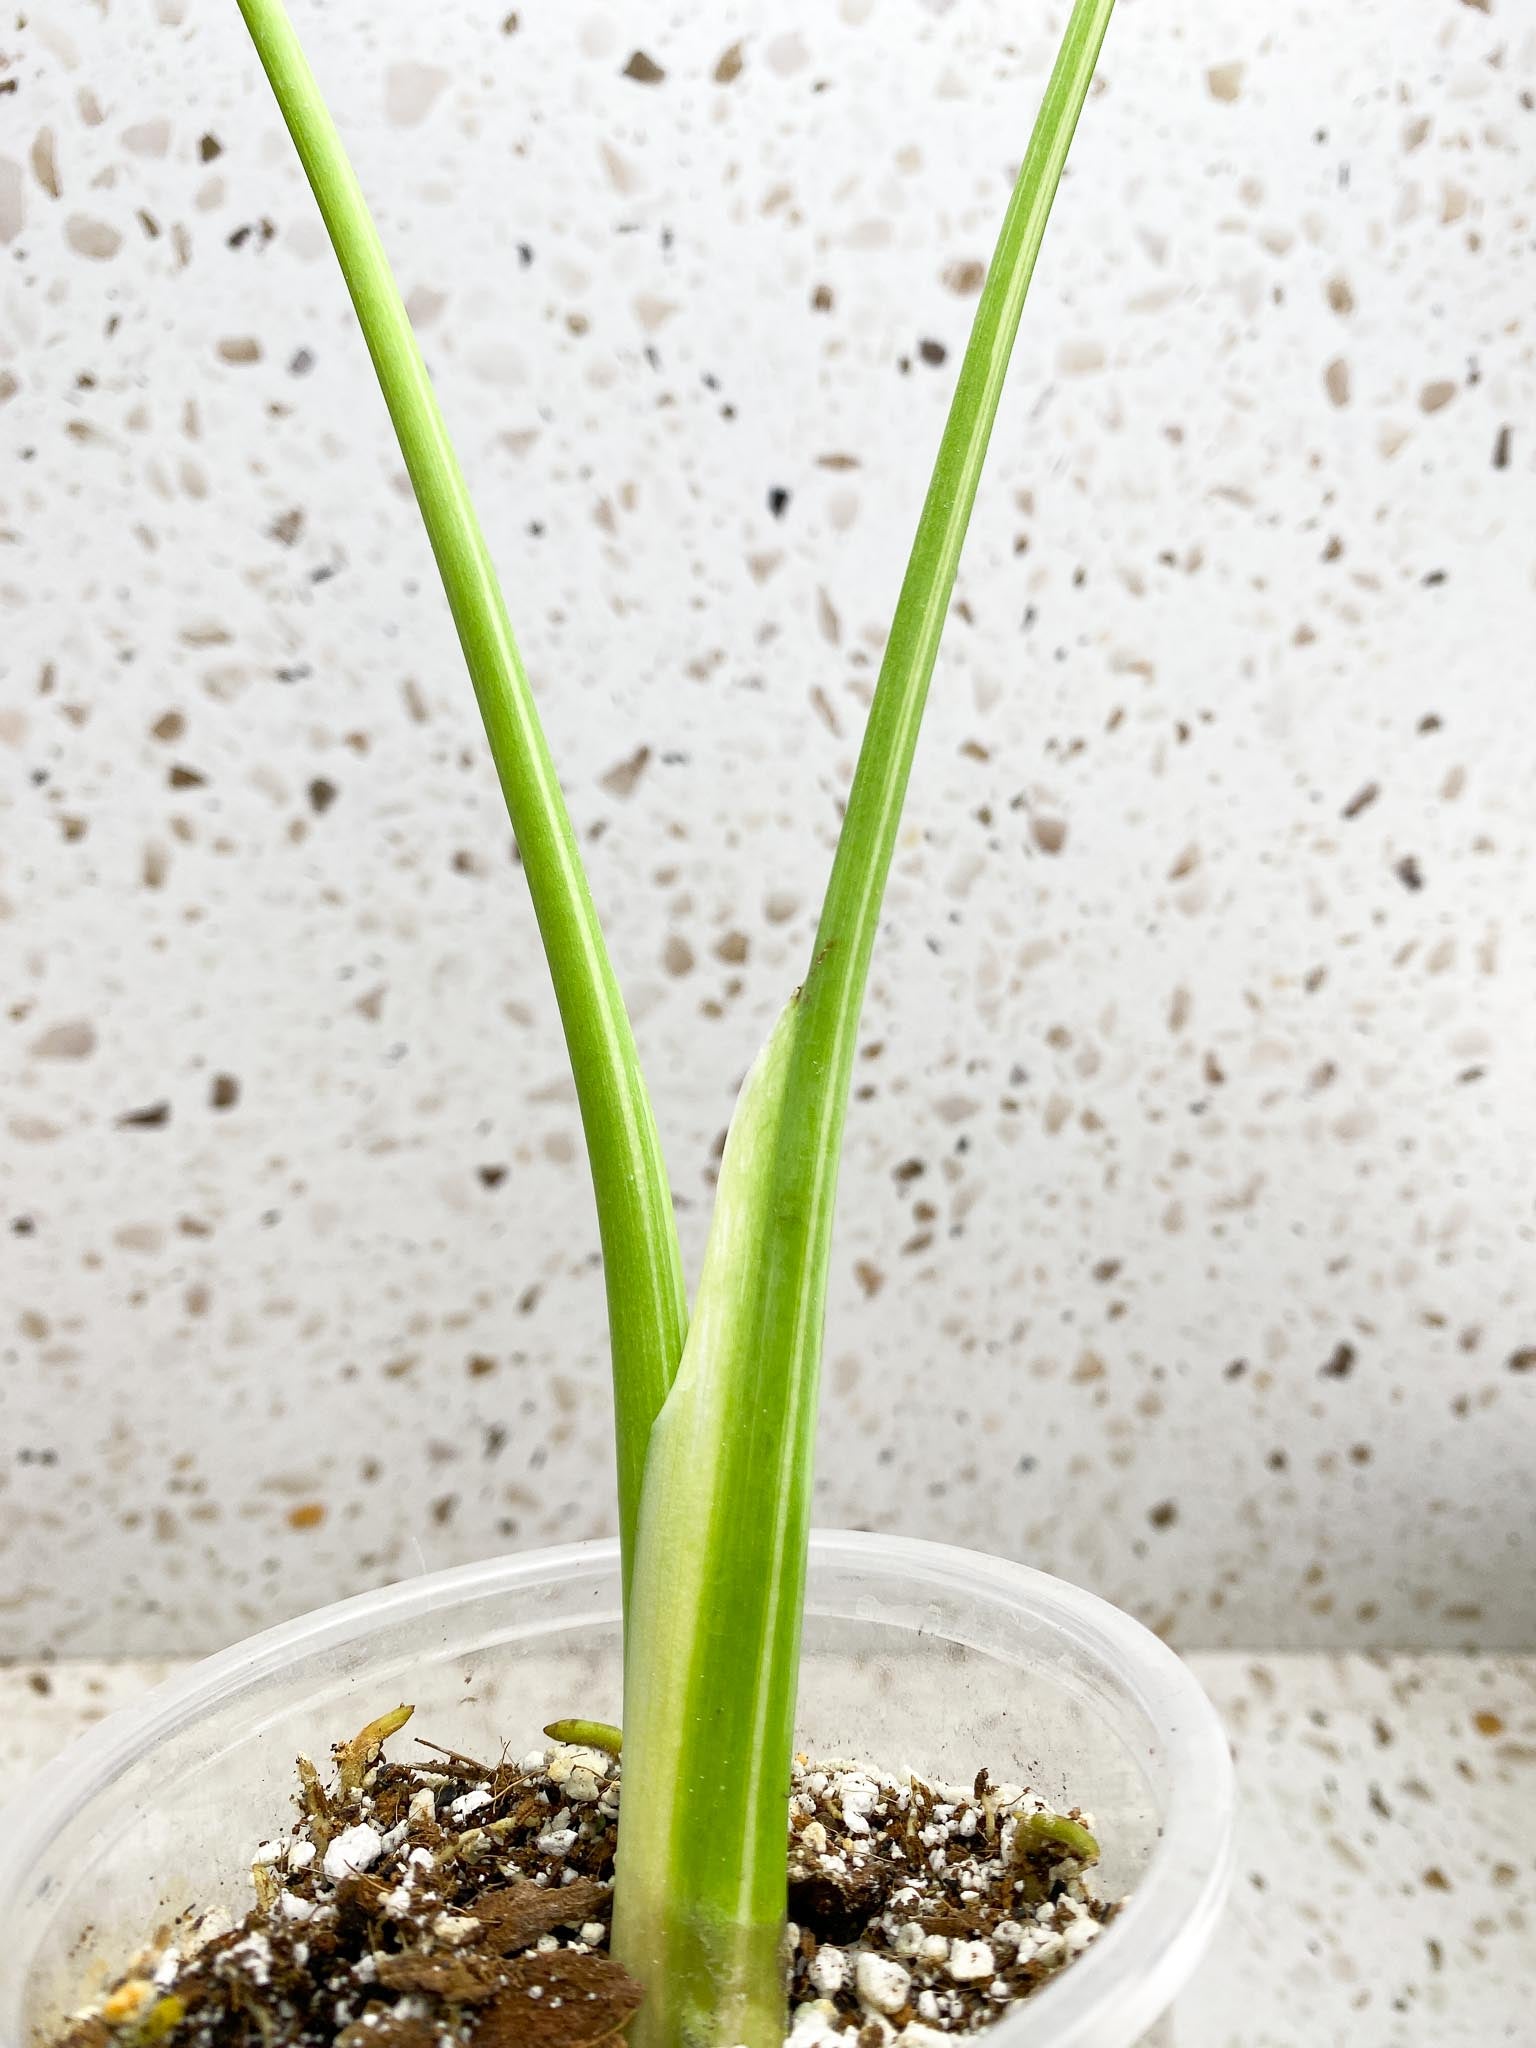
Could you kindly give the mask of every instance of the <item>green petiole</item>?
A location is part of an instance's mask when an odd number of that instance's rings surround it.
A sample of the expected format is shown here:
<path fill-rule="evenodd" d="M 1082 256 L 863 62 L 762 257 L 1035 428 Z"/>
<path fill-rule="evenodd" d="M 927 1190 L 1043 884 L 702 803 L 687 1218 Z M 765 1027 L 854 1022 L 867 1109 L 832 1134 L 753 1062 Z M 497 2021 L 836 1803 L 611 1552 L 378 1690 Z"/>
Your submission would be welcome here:
<path fill-rule="evenodd" d="M 606 1280 L 615 1402 L 620 1530 L 627 1578 L 649 1429 L 675 1373 L 686 1327 L 686 1300 L 669 1183 L 633 1037 L 555 770 L 493 566 L 406 310 L 363 194 L 281 0 L 237 0 L 329 234 L 391 418 L 453 617 L 526 873 L 570 1056 L 596 1200 Z"/>

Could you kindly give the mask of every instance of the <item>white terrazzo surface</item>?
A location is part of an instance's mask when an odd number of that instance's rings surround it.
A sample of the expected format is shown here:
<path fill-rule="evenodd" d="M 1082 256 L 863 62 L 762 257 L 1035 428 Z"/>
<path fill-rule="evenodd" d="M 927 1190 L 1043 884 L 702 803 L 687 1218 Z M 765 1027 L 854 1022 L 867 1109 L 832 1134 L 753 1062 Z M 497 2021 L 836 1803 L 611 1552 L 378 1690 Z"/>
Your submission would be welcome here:
<path fill-rule="evenodd" d="M 1023 1556 L 1138 1613 L 1185 1647 L 1531 1649 L 1530 1444 L 1536 1421 L 1533 775 L 1536 15 L 1530 0 L 1129 0 L 1118 9 L 1035 282 L 934 690 L 867 1008 L 831 1284 L 817 1516 Z M 522 880 L 430 564 L 343 290 L 233 6 L 209 0 L 28 0 L 0 32 L 0 1559 L 8 1655 L 183 1652 L 419 1569 L 601 1532 L 612 1516 L 603 1303 L 577 1120 Z M 694 1267 L 732 1091 L 805 963 L 841 794 L 980 275 L 1064 14 L 1059 0 L 518 0 L 293 2 L 397 264 L 499 563 L 634 1014 Z"/>
<path fill-rule="evenodd" d="M 1173 2017 L 1172 2048 L 1483 2048 L 1535 2039 L 1529 2000 L 1536 1963 L 1536 1657 L 1249 1655 L 1220 1653 L 1190 1659 L 1226 1718 L 1237 1751 L 1241 1796 L 1238 1878 L 1227 1921 L 1202 1972 Z M 78 1729 L 180 1666 L 140 1662 L 0 1667 L 0 1801 Z"/>

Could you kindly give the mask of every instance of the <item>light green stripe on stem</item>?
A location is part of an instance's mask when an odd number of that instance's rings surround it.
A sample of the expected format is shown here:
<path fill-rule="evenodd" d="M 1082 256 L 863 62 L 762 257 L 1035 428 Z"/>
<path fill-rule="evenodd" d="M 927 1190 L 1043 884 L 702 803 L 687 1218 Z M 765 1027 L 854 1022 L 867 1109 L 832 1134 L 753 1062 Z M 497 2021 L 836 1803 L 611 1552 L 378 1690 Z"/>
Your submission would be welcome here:
<path fill-rule="evenodd" d="M 775 1506 L 760 1484 L 777 1448 L 785 1394 L 773 1360 L 753 1345 L 750 1275 L 774 1229 L 772 1163 L 796 1021 L 793 1006 L 781 1017 L 741 1091 L 727 1139 L 694 1313 L 679 1374 L 652 1432 L 625 1643 L 624 1782 L 615 1900 L 614 1953 L 646 1988 L 646 1998 L 630 2029 L 631 2048 L 777 2048 L 785 2023 L 779 1954 L 785 1903 L 787 1735 L 775 1679 L 793 1691 L 797 1635 L 786 1640 L 779 1624 L 798 1603 L 798 1589 L 785 1581 L 794 1560 L 763 1557 Z"/>
<path fill-rule="evenodd" d="M 596 1199 L 605 1270 L 614 1378 L 620 1521 L 628 1577 L 649 1430 L 675 1373 L 686 1329 L 686 1300 L 668 1180 L 627 1014 L 596 915 L 573 830 L 493 567 L 412 328 L 374 223 L 318 86 L 280 0 L 237 0 L 313 192 L 341 268 L 401 449 L 463 649 L 530 889 L 569 1051 Z"/>
<path fill-rule="evenodd" d="M 631 2031 L 632 2048 L 776 2048 L 785 2026 L 778 1940 L 784 1917 L 788 1780 L 801 1629 L 825 1286 L 843 1125 L 863 992 L 923 709 L 963 541 L 1027 288 L 1114 0 L 1076 0 L 1009 208 L 979 305 L 902 588 L 848 802 L 809 972 L 745 1086 L 728 1141 L 705 1268 L 679 1376 L 653 1431 L 642 1504 L 626 1661 L 624 1802 L 615 1904 L 614 1951 L 648 1989 Z"/>

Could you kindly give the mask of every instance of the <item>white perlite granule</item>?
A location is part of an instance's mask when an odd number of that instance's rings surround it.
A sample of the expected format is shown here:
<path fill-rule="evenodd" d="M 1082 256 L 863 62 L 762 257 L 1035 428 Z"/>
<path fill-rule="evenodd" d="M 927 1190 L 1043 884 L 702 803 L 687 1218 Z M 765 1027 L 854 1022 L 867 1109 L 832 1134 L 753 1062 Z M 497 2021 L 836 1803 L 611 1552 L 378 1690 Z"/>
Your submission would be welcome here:
<path fill-rule="evenodd" d="M 381 1835 L 368 1823 L 359 1823 L 346 1829 L 331 1843 L 324 1856 L 323 1867 L 326 1876 L 334 1883 L 340 1883 L 346 1876 L 366 1872 L 381 1854 L 383 1845 Z"/>
<path fill-rule="evenodd" d="M 809 1966 L 807 1974 L 813 1987 L 824 1997 L 832 1997 L 846 1985 L 849 1973 L 848 1959 L 841 1949 L 830 1945 L 822 1945 Z"/>
<path fill-rule="evenodd" d="M 868 2009 L 887 2015 L 900 2011 L 907 2002 L 911 1984 L 910 1974 L 899 1962 L 864 1951 L 858 1954 L 855 1963 L 855 1987 L 860 2003 Z"/>
<path fill-rule="evenodd" d="M 947 1963 L 948 1974 L 957 1983 L 975 1982 L 991 1978 L 995 1973 L 996 1965 L 992 1947 L 985 1941 L 970 1942 L 955 1940 L 950 1947 Z"/>

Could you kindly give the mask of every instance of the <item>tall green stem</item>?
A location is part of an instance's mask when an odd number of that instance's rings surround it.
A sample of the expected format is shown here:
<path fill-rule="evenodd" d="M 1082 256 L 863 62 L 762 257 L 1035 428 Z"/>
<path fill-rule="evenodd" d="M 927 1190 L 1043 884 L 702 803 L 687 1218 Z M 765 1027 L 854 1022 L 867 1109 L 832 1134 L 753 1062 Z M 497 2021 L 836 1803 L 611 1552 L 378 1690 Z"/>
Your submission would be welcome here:
<path fill-rule="evenodd" d="M 570 1056 L 596 1199 L 605 1270 L 615 1395 L 620 1526 L 628 1579 L 647 1440 L 680 1358 L 688 1316 L 672 1203 L 655 1123 L 623 1001 L 601 931 L 564 800 L 492 564 L 402 299 L 361 190 L 281 0 L 237 0 L 313 192 L 347 286 L 401 449 L 454 620 L 526 872 Z"/>
<path fill-rule="evenodd" d="M 788 1782 L 802 1618 L 821 1342 L 835 1190 L 859 1013 L 922 714 L 958 562 L 1028 285 L 1114 0 L 1076 0 L 982 293 L 902 588 L 848 802 L 809 971 L 742 1093 L 722 1169 L 716 1213 L 682 1368 L 652 1434 L 642 1505 L 625 1673 L 624 1799 L 613 1948 L 649 1991 L 630 2033 L 633 2048 L 776 2048 L 785 2026 L 778 1943 L 784 1912 Z"/>

